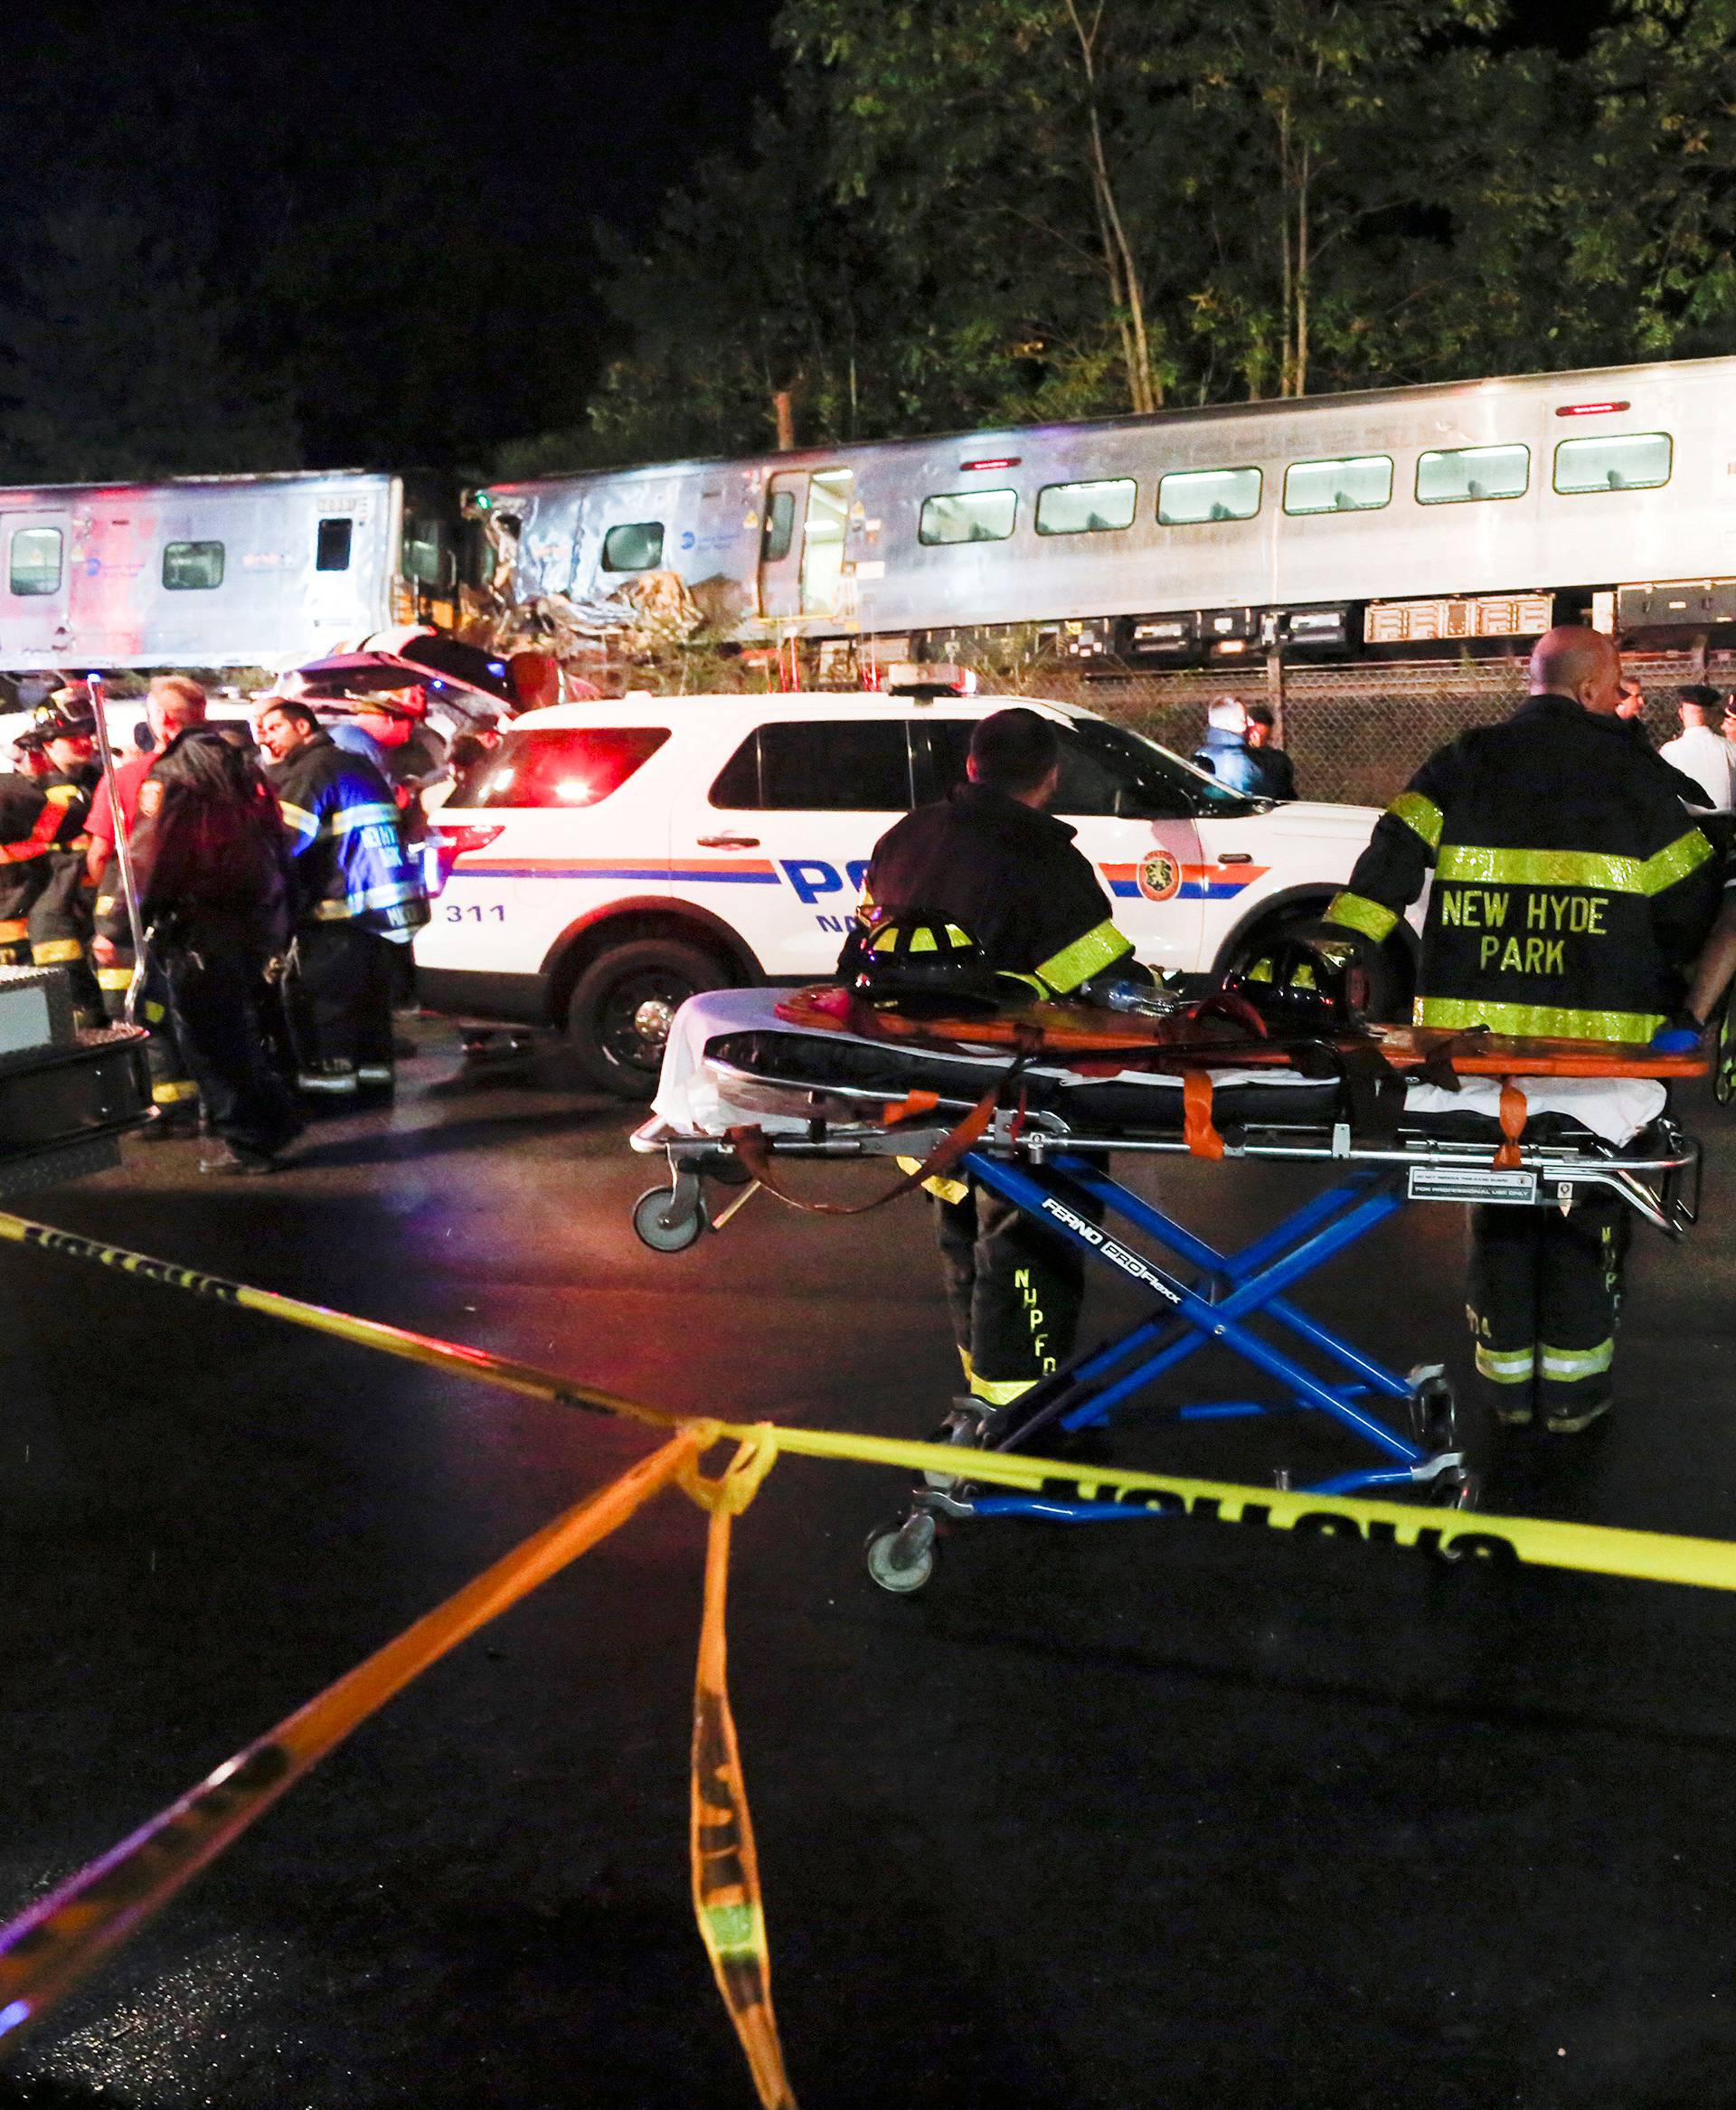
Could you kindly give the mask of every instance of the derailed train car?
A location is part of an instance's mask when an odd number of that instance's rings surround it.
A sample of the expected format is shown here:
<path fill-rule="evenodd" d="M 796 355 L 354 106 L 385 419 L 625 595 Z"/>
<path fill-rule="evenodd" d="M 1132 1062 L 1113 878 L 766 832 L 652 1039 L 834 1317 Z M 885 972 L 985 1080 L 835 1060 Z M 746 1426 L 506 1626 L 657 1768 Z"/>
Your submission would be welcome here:
<path fill-rule="evenodd" d="M 457 586 L 457 492 L 435 479 L 351 471 L 176 478 L 158 485 L 89 485 L 0 489 L 0 675 L 72 669 L 288 667 L 344 639 L 417 620 L 452 623 Z"/>
<path fill-rule="evenodd" d="M 1266 650 L 1337 658 L 1456 646 L 1509 651 L 1559 620 L 1582 617 L 1664 646 L 1736 637 L 1736 358 L 1706 360 L 1387 390 L 496 484 L 473 501 L 512 554 L 514 598 L 597 602 L 646 570 L 675 570 L 712 621 L 749 641 L 800 637 L 834 658 L 873 639 L 879 658 L 942 657 L 970 637 L 1033 624 L 1065 654 L 1154 666 L 1182 665 Z"/>

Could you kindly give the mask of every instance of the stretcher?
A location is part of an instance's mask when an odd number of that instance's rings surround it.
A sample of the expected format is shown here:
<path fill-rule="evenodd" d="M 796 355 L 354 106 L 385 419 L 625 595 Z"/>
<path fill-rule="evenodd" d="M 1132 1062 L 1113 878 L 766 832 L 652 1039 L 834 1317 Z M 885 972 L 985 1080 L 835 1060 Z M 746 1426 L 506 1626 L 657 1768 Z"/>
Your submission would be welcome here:
<path fill-rule="evenodd" d="M 726 1225 L 761 1187 L 800 1206 L 855 1213 L 786 1189 L 783 1165 L 815 1160 L 880 1164 L 884 1198 L 936 1176 L 972 1178 L 1030 1215 L 1139 1292 L 1146 1309 L 1121 1334 L 1080 1352 L 1006 1408 L 960 1402 L 940 1438 L 966 1448 L 1041 1450 L 1106 1424 L 1162 1384 L 1174 1419 L 1204 1421 L 1298 1413 L 1326 1417 L 1355 1461 L 1302 1484 L 1323 1493 L 1407 1492 L 1432 1503 L 1469 1508 L 1477 1496 L 1443 1364 L 1427 1360 L 1399 1372 L 1306 1310 L 1293 1295 L 1301 1282 L 1417 1201 L 1561 1208 L 1594 1191 L 1611 1196 L 1668 1237 L 1681 1237 L 1699 1213 L 1701 1149 L 1669 1117 L 1665 1079 L 1704 1070 L 1699 1056 L 1471 1036 L 1387 1035 L 1380 1064 L 1393 1089 L 1355 1089 L 1345 1048 L 1250 1044 L 1239 1027 L 1207 1046 L 1068 1007 L 1051 1034 L 1041 1017 L 1012 1034 L 977 1020 L 868 1020 L 837 992 L 757 990 L 716 991 L 689 1000 L 675 1020 L 653 1115 L 631 1138 L 636 1151 L 664 1156 L 670 1177 L 635 1204 L 634 1229 L 656 1251 L 676 1253 Z M 1326 1186 L 1239 1251 L 1222 1251 L 1109 1174 L 1109 1153 L 1317 1164 L 1331 1175 Z M 895 1592 L 920 1588 L 932 1569 L 938 1519 L 1021 1516 L 1087 1523 L 1146 1513 L 1118 1504 L 976 1489 L 961 1456 L 958 1476 L 919 1487 L 910 1513 L 870 1538 L 869 1573 Z M 1226 1349 L 1261 1381 L 1260 1398 L 1199 1399 L 1175 1376 L 1207 1345 Z"/>

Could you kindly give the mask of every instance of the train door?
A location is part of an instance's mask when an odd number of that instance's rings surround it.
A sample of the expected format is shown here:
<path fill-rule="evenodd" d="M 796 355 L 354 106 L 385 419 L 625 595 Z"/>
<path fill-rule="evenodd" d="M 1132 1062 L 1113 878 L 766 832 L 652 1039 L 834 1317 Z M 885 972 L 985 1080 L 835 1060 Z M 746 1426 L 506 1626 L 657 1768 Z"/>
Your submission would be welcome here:
<path fill-rule="evenodd" d="M 0 514 L 0 664 L 19 668 L 52 665 L 72 646 L 68 617 L 70 515 L 64 511 L 19 509 Z"/>
<path fill-rule="evenodd" d="M 761 614 L 767 618 L 835 615 L 844 597 L 845 545 L 856 480 L 851 469 L 834 469 L 774 473 L 768 485 L 762 525 L 760 574 Z"/>
<path fill-rule="evenodd" d="M 761 615 L 769 619 L 794 617 L 801 612 L 800 591 L 802 561 L 801 513 L 807 498 L 807 472 L 775 473 L 768 484 L 760 531 L 760 599 Z"/>

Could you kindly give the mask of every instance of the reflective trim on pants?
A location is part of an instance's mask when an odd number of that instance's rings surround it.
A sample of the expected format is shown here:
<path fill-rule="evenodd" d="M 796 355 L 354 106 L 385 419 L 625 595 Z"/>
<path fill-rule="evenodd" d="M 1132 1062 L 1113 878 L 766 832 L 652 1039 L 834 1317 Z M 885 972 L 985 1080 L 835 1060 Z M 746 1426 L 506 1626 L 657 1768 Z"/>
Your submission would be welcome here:
<path fill-rule="evenodd" d="M 1507 1351 L 1494 1350 L 1478 1340 L 1475 1346 L 1475 1362 L 1478 1374 L 1495 1384 L 1529 1384 L 1535 1375 L 1537 1351 L 1533 1348 Z"/>
<path fill-rule="evenodd" d="M 1572 1383 L 1606 1373 L 1612 1367 L 1615 1342 L 1611 1337 L 1588 1349 L 1571 1350 L 1543 1346 L 1540 1352 L 1542 1374 L 1546 1381 L 1560 1384 Z"/>

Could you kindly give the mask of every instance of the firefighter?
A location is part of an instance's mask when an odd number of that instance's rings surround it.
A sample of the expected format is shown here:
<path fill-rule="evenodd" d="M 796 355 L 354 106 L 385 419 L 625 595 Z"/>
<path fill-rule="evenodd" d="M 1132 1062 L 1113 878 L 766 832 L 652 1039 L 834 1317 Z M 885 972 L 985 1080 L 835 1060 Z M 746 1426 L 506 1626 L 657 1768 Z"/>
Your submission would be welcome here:
<path fill-rule="evenodd" d="M 48 856 L 62 820 L 61 809 L 48 799 L 42 773 L 46 760 L 29 743 L 29 734 L 18 745 L 18 756 L 24 768 L 0 775 L 0 966 L 31 965 L 29 915 L 49 876 Z"/>
<path fill-rule="evenodd" d="M 205 723 L 207 701 L 203 687 L 189 677 L 172 675 L 152 678 L 145 701 L 152 747 L 122 758 L 92 802 L 87 830 L 90 846 L 87 875 L 96 890 L 94 907 L 98 920 L 114 915 L 117 929 L 125 914 L 116 832 L 121 827 L 130 842 L 137 819 L 139 794 L 158 754 L 179 730 Z M 141 1140 L 171 1140 L 196 1134 L 200 1122 L 198 1085 L 175 1037 L 166 987 L 158 963 L 147 957 L 136 1001 L 135 1022 L 148 1027 L 151 1036 L 146 1049 L 152 1080 L 153 1120 Z M 136 966 L 128 931 L 122 941 L 107 947 L 94 968 L 108 1020 L 117 1025 L 125 1018 Z"/>
<path fill-rule="evenodd" d="M 395 963 L 416 930 L 428 921 L 428 904 L 418 869 L 406 848 L 391 786 L 368 761 L 338 746 L 303 702 L 271 697 L 257 720 L 259 743 L 272 760 L 267 772 L 280 803 L 297 875 L 297 928 L 285 998 L 302 1092 L 340 1099 L 390 1096 L 394 1082 L 392 1007 Z"/>
<path fill-rule="evenodd" d="M 80 683 L 57 691 L 37 711 L 24 742 L 39 757 L 39 788 L 59 817 L 43 858 L 42 881 L 29 907 L 27 923 L 32 964 L 63 968 L 70 981 L 76 1022 L 84 1028 L 99 1028 L 104 1024 L 103 999 L 86 951 L 93 932 L 93 894 L 85 871 L 90 844 L 86 829 L 93 798 L 103 774 L 94 757 L 96 726 L 90 690 Z"/>
<path fill-rule="evenodd" d="M 1052 722 L 1028 708 L 1014 707 L 987 715 L 974 728 L 966 782 L 947 800 L 917 809 L 880 838 L 867 874 L 858 931 L 846 944 L 840 971 L 851 977 L 872 960 L 877 935 L 891 945 L 901 928 L 919 940 L 906 960 L 945 959 L 942 946 L 971 941 L 992 969 L 1020 978 L 1028 998 L 1081 995 L 1099 979 L 1150 981 L 1134 959 L 1090 864 L 1074 846 L 1074 830 L 1044 811 L 1060 782 L 1060 744 Z M 933 1181 L 935 1221 L 953 1328 L 972 1400 L 980 1410 L 1008 1406 L 1070 1355 L 1082 1297 L 1084 1263 L 1077 1248 L 972 1181 Z"/>
<path fill-rule="evenodd" d="M 1470 731 L 1430 758 L 1382 817 L 1326 922 L 1358 945 L 1382 944 L 1432 871 L 1414 1011 L 1418 1025 L 1628 1044 L 1649 1043 L 1680 1004 L 1680 970 L 1695 954 L 1717 905 L 1718 869 L 1712 844 L 1684 811 L 1666 774 L 1629 739 L 1621 717 L 1620 656 L 1607 635 L 1569 625 L 1546 633 L 1531 657 L 1529 700 L 1504 724 Z M 1499 1423 L 1578 1433 L 1609 1409 L 1625 1216 L 1618 1202 L 1590 1197 L 1562 1211 L 1485 1205 L 1474 1211 L 1468 1306 L 1479 1391 Z"/>
<path fill-rule="evenodd" d="M 269 1055 L 268 971 L 290 941 L 291 879 L 278 802 L 250 752 L 221 729 L 197 722 L 180 730 L 155 762 L 138 791 L 133 860 L 148 950 L 166 991 L 173 1029 L 219 1145 L 201 1159 L 201 1171 L 220 1176 L 271 1171 L 302 1125 Z M 114 899 L 99 915 L 95 953 L 100 964 L 113 966 L 129 934 L 124 903 Z"/>

